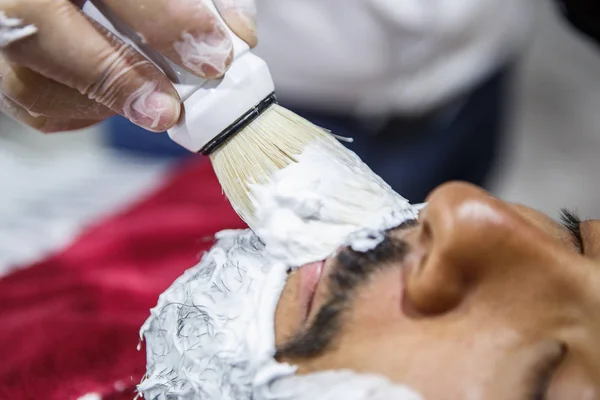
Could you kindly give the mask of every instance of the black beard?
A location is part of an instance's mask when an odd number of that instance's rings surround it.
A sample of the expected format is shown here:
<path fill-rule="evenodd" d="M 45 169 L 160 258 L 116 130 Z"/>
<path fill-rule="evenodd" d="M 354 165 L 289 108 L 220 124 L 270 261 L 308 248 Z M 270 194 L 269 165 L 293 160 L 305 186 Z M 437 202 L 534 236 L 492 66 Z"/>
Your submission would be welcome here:
<path fill-rule="evenodd" d="M 343 249 L 336 255 L 327 284 L 328 291 L 328 298 L 318 312 L 310 326 L 299 332 L 290 340 L 278 349 L 276 353 L 276 359 L 306 359 L 320 355 L 331 347 L 332 343 L 341 330 L 344 313 L 350 310 L 352 302 L 358 288 L 369 282 L 377 272 L 395 267 L 404 259 L 410 248 L 405 241 L 395 238 L 392 234 L 393 230 L 400 229 L 415 225 L 416 221 L 409 221 L 392 230 L 386 231 L 384 240 L 373 249 L 364 253 L 355 251 L 347 247 Z"/>

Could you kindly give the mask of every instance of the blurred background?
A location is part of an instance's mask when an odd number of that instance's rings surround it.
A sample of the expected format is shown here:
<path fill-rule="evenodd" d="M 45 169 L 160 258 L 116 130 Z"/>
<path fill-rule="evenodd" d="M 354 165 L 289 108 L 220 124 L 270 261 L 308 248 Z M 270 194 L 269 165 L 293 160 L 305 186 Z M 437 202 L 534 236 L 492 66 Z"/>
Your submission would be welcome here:
<path fill-rule="evenodd" d="M 600 89 L 600 51 L 565 24 L 549 3 L 539 2 L 532 35 L 518 64 L 510 98 L 509 135 L 501 150 L 498 167 L 494 172 L 490 187 L 495 194 L 508 200 L 524 203 L 556 216 L 558 208 L 567 206 L 577 211 L 584 217 L 600 217 L 600 187 L 597 183 L 600 170 Z M 45 253 L 66 243 L 88 223 L 158 185 L 161 177 L 182 151 L 157 134 L 142 132 L 145 138 L 135 151 L 123 152 L 135 136 L 122 140 L 128 128 L 124 121 L 116 119 L 86 131 L 45 136 L 22 127 L 5 117 L 0 118 L 0 271 L 30 262 Z M 146 152 L 161 147 L 161 157 L 149 157 Z"/>

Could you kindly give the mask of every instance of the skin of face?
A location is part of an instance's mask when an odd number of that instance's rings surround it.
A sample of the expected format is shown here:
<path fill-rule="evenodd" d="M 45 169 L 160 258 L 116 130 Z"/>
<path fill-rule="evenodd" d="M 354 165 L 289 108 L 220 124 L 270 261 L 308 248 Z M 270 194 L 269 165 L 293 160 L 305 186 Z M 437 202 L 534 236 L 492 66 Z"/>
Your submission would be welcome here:
<path fill-rule="evenodd" d="M 324 370 L 347 369 L 367 373 L 378 373 L 418 391 L 427 399 L 600 399 L 600 220 L 586 220 L 562 224 L 533 209 L 504 202 L 469 184 L 449 182 L 433 191 L 417 222 L 388 231 L 391 242 L 404 248 L 368 264 L 374 269 L 365 281 L 348 290 L 345 306 L 339 313 L 337 324 L 327 344 L 309 354 L 279 352 L 278 359 L 298 366 L 299 375 Z M 346 248 L 321 263 L 303 267 L 291 274 L 278 304 L 275 317 L 276 344 L 280 350 L 314 325 L 319 313 L 334 295 L 331 282 L 336 271 L 349 265 L 341 261 Z"/>

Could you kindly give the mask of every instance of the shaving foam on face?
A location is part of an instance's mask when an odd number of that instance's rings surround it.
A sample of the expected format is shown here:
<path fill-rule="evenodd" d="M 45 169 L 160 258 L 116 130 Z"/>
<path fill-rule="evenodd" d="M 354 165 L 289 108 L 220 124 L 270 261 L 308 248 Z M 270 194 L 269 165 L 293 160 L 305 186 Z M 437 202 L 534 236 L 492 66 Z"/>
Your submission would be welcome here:
<path fill-rule="evenodd" d="M 298 161 L 275 173 L 268 184 L 252 186 L 251 191 L 258 222 L 252 227 L 267 247 L 267 251 L 293 268 L 328 257 L 343 245 L 348 245 L 357 251 L 369 251 L 383 240 L 383 231 L 399 225 L 407 220 L 417 218 L 420 206 L 413 206 L 367 167 L 356 154 L 348 150 L 335 140 L 319 140 L 310 144 L 303 153 L 296 157 Z"/>
<path fill-rule="evenodd" d="M 336 371 L 325 371 L 304 375 L 291 376 L 274 382 L 269 386 L 264 388 L 267 392 L 262 394 L 263 398 L 294 400 L 391 400 L 424 400 L 421 396 L 406 386 L 393 383 L 383 376 L 372 374 L 361 374 L 348 370 L 340 370 Z"/>
<path fill-rule="evenodd" d="M 268 255 L 259 239 L 250 230 L 242 231 L 226 231 L 218 234 L 218 241 L 197 266 L 188 270 L 169 287 L 159 298 L 157 306 L 151 310 L 151 315 L 142 327 L 140 333 L 147 343 L 147 373 L 137 389 L 146 398 L 155 400 L 190 399 L 221 399 L 225 400 L 258 399 L 253 393 L 261 390 L 262 386 L 294 372 L 294 368 L 276 362 L 273 357 L 275 349 L 274 328 L 275 310 L 287 276 L 287 268 L 281 263 Z"/>

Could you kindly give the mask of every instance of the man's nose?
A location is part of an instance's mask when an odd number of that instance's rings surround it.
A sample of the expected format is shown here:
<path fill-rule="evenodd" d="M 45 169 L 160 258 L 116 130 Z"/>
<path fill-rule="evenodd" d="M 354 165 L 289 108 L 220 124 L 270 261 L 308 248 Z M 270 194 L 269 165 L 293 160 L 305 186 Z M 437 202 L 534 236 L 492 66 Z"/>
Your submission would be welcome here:
<path fill-rule="evenodd" d="M 524 244 L 512 236 L 515 228 L 524 223 L 507 204 L 500 201 L 477 187 L 464 183 L 449 183 L 440 187 L 430 194 L 427 207 L 422 211 L 420 218 L 419 246 L 423 246 L 425 255 L 418 266 L 408 276 L 406 289 L 408 297 L 415 308 L 422 313 L 442 313 L 456 306 L 468 292 L 470 286 L 492 271 L 495 265 L 509 262 L 508 257 L 514 257 L 512 247 L 520 248 Z"/>

